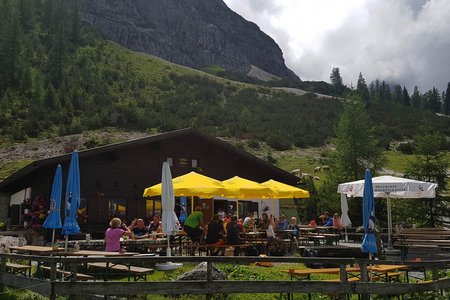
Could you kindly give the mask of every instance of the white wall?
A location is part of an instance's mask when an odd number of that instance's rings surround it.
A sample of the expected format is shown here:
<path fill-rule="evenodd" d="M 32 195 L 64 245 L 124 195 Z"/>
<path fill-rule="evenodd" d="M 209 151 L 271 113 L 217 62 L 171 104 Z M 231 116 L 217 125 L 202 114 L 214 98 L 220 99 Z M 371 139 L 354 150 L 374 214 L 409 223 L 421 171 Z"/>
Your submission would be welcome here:
<path fill-rule="evenodd" d="M 26 199 L 31 197 L 31 188 L 26 188 L 12 195 L 11 196 L 10 201 L 10 205 L 19 205 Z"/>

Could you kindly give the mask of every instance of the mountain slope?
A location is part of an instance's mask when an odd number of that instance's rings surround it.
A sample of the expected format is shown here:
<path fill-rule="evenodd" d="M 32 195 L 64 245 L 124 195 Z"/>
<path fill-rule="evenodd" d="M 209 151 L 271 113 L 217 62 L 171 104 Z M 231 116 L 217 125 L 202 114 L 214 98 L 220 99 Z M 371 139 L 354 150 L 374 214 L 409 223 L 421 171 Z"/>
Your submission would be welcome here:
<path fill-rule="evenodd" d="M 251 64 L 267 72 L 282 78 L 299 79 L 296 75 L 285 66 L 281 50 L 275 42 L 269 36 L 262 32 L 256 24 L 249 22 L 228 8 L 222 0 L 126 0 L 85 0 L 82 7 L 82 18 L 109 38 L 132 50 L 149 53 L 175 63 L 199 69 L 209 65 L 218 65 L 227 70 L 247 74 L 251 69 Z"/>

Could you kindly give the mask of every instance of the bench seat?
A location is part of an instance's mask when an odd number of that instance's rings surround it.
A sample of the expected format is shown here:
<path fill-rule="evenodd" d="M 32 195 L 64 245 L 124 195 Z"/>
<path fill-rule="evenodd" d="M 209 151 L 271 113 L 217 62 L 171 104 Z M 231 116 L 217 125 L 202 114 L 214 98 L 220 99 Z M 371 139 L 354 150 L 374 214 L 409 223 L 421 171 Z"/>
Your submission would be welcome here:
<path fill-rule="evenodd" d="M 90 280 L 94 280 L 94 277 L 86 274 L 80 273 L 76 273 L 77 280 L 81 280 L 83 281 Z M 72 275 L 72 272 L 63 270 L 57 268 L 56 271 L 56 272 L 62 276 L 68 276 Z M 51 267 L 45 266 L 43 266 L 39 267 L 43 270 L 47 271 L 51 271 Z"/>
<path fill-rule="evenodd" d="M 27 265 L 24 265 L 15 263 L 7 262 L 6 265 L 7 269 L 9 269 L 10 270 L 12 274 L 21 274 L 25 276 L 26 276 L 26 272 L 31 270 L 31 266 Z"/>
<path fill-rule="evenodd" d="M 105 262 L 99 262 L 97 263 L 88 263 L 88 266 L 92 268 L 102 269 L 106 271 L 109 269 L 110 270 L 122 272 L 126 272 L 130 275 L 133 275 L 134 281 L 138 281 L 140 279 L 146 280 L 146 275 L 154 271 L 154 269 L 135 266 L 119 264 L 109 264 Z"/>

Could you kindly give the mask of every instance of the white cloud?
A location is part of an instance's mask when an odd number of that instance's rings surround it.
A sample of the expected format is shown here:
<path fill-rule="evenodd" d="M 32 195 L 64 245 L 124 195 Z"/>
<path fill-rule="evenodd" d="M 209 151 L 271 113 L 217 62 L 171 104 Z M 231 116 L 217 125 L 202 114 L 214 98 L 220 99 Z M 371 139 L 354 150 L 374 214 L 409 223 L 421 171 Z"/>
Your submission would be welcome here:
<path fill-rule="evenodd" d="M 450 7 L 447 0 L 348 0 L 344 1 L 328 0 L 274 0 L 270 1 L 258 0 L 224 0 L 232 9 L 257 24 L 278 43 L 283 50 L 287 65 L 291 68 L 304 80 L 328 80 L 332 67 L 339 67 L 344 80 L 348 84 L 356 82 L 359 72 L 363 73 L 368 82 L 377 78 L 398 82 L 405 85 L 410 89 L 417 84 L 421 90 L 430 89 L 433 85 L 443 90 L 450 79 Z"/>

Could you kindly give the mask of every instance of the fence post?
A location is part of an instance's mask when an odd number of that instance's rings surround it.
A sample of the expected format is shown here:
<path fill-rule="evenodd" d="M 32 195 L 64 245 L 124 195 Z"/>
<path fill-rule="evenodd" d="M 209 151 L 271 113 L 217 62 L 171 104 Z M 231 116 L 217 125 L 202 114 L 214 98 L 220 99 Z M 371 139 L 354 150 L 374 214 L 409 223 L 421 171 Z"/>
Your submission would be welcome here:
<path fill-rule="evenodd" d="M 56 298 L 55 288 L 54 285 L 54 281 L 56 281 L 57 274 L 56 269 L 57 269 L 57 265 L 56 261 L 52 261 L 50 264 L 50 300 L 55 300 Z"/>
<path fill-rule="evenodd" d="M 71 275 L 70 280 L 72 282 L 76 282 L 77 280 L 77 264 L 75 263 L 71 263 L 70 266 Z"/>
<path fill-rule="evenodd" d="M 359 263 L 360 266 L 361 282 L 367 283 L 368 281 L 368 277 L 367 264 L 363 263 Z M 362 300 L 369 300 L 371 295 L 363 293 L 365 294 L 362 294 Z"/>
<path fill-rule="evenodd" d="M 5 273 L 6 271 L 6 265 L 7 257 L 5 256 L 1 256 L 0 271 L 0 272 Z"/>
<path fill-rule="evenodd" d="M 346 265 L 342 264 L 340 266 L 340 280 L 342 283 L 346 283 L 348 282 L 347 277 L 346 269 Z M 345 294 L 340 294 L 340 299 L 343 300 L 347 299 L 347 295 Z"/>
<path fill-rule="evenodd" d="M 207 282 L 210 283 L 212 282 L 212 264 L 211 260 L 208 260 L 207 263 Z M 208 300 L 212 299 L 212 294 L 208 294 L 210 293 L 206 294 L 206 300 Z"/>

